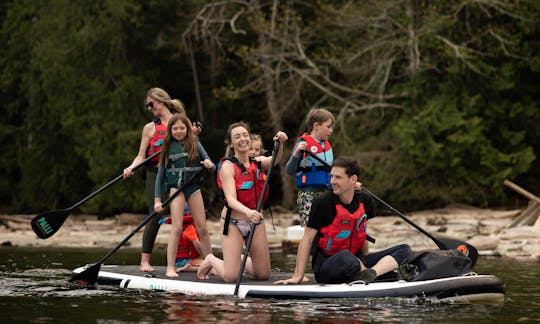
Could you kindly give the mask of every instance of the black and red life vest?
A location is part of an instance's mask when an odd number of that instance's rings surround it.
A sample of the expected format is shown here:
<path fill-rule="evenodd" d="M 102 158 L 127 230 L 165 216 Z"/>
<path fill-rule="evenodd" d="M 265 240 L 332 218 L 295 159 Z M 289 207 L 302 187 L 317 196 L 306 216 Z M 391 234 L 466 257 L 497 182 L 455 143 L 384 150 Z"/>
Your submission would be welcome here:
<path fill-rule="evenodd" d="M 154 121 L 155 127 L 155 131 L 150 141 L 149 146 L 146 153 L 148 157 L 155 153 L 161 151 L 163 144 L 163 142 L 167 132 L 167 125 L 162 124 L 160 120 L 157 117 Z M 160 156 L 158 155 L 150 160 L 150 164 L 158 164 Z"/>
<path fill-rule="evenodd" d="M 366 227 L 367 215 L 365 211 L 363 203 L 359 203 L 359 208 L 352 214 L 345 209 L 339 202 L 336 206 L 336 216 L 331 224 L 320 229 L 320 236 L 318 245 L 326 255 L 332 255 L 343 250 L 348 250 L 355 255 L 362 247 L 366 240 Z"/>
<path fill-rule="evenodd" d="M 232 162 L 235 171 L 234 180 L 235 178 L 237 200 L 250 209 L 256 209 L 263 190 L 266 178 L 266 174 L 262 168 L 260 162 L 250 157 L 250 166 L 247 168 L 233 156 L 228 158 L 224 158 L 220 161 L 219 168 L 223 165 L 223 162 L 227 160 Z M 228 226 L 230 219 L 231 209 L 226 202 L 227 213 L 225 219 L 225 224 L 223 234 L 228 235 Z M 217 177 L 217 182 L 218 188 L 222 190 L 223 186 L 219 174 L 219 170 L 218 168 Z M 265 193 L 263 200 L 263 206 L 268 197 L 269 192 L 268 189 Z"/>
<path fill-rule="evenodd" d="M 330 172 L 327 166 L 324 165 L 306 153 L 304 153 L 297 170 L 296 177 L 296 186 L 300 188 L 302 187 L 315 185 L 330 186 Z M 313 138 L 310 134 L 305 133 L 297 140 L 306 142 L 308 150 L 331 166 L 333 162 L 333 152 L 330 143 L 326 140 L 321 143 Z"/>

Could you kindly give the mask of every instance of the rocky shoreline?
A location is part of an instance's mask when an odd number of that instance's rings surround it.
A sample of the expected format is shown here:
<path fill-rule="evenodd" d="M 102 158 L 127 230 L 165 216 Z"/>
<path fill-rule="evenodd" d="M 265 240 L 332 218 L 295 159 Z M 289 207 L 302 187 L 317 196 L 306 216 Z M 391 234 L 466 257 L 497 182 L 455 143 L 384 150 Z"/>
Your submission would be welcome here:
<path fill-rule="evenodd" d="M 540 217 L 534 224 L 526 226 L 515 226 L 515 221 L 524 210 L 503 210 L 483 209 L 462 205 L 451 205 L 441 209 L 413 212 L 405 215 L 411 220 L 432 235 L 452 238 L 465 241 L 476 247 L 482 256 L 499 257 L 540 262 Z M 5 246 L 38 247 L 75 247 L 88 248 L 92 247 L 113 248 L 132 231 L 147 215 L 122 214 L 100 220 L 96 215 L 70 215 L 60 230 L 51 238 L 44 240 L 37 237 L 31 229 L 30 220 L 36 215 L 0 215 L 0 245 Z M 396 216 L 382 216 L 370 220 L 368 227 L 369 234 L 376 238 L 376 243 L 371 249 L 376 250 L 402 243 L 408 243 L 417 251 L 437 248 L 430 239 Z M 270 217 L 265 217 L 268 237 L 272 251 L 277 252 L 285 250 L 289 253 L 295 253 L 294 247 L 297 241 L 286 228 L 295 224 L 296 214 L 285 211 L 273 214 L 274 231 Z M 219 250 L 220 242 L 219 221 L 209 220 L 208 225 L 213 247 Z M 161 228 L 156 241 L 156 248 L 165 250 L 170 227 L 164 224 Z M 139 231 L 126 243 L 126 247 L 137 248 L 141 247 L 142 231 Z"/>

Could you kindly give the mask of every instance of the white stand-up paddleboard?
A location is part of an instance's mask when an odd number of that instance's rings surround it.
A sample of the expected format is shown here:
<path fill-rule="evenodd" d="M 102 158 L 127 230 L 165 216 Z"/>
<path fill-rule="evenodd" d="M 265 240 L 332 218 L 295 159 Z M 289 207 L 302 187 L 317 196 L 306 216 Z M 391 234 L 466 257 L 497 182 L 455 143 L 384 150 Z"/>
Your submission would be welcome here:
<path fill-rule="evenodd" d="M 427 297 L 442 300 L 476 302 L 495 302 L 502 301 L 504 297 L 504 283 L 494 275 L 471 275 L 413 282 L 401 281 L 365 283 L 361 281 L 345 284 L 317 284 L 311 275 L 309 284 L 277 285 L 273 281 L 289 278 L 291 273 L 273 272 L 270 280 L 265 281 L 255 280 L 246 275 L 239 288 L 238 297 L 243 298 L 249 297 L 283 299 L 334 298 L 391 297 Z M 213 276 L 208 280 L 198 280 L 194 272 L 181 272 L 179 278 L 168 278 L 164 276 L 165 267 L 155 267 L 155 274 L 143 273 L 138 270 L 138 266 L 122 266 L 106 265 L 101 268 L 98 277 L 98 285 L 112 285 L 124 288 L 175 292 L 190 295 L 234 295 L 235 283 L 224 283 L 218 276 Z M 73 271 L 78 274 L 86 268 L 82 267 Z"/>

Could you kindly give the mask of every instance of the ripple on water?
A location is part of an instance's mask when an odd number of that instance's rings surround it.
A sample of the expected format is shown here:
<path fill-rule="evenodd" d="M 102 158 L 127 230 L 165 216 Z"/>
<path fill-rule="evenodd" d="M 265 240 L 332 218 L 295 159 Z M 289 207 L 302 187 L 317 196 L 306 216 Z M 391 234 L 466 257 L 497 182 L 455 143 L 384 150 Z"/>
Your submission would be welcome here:
<path fill-rule="evenodd" d="M 109 295 L 114 294 L 117 288 L 113 287 L 83 287 L 71 283 L 67 280 L 71 275 L 73 271 L 64 269 L 29 269 L 29 270 L 10 272 L 0 272 L 0 297 L 74 297 L 97 296 Z"/>

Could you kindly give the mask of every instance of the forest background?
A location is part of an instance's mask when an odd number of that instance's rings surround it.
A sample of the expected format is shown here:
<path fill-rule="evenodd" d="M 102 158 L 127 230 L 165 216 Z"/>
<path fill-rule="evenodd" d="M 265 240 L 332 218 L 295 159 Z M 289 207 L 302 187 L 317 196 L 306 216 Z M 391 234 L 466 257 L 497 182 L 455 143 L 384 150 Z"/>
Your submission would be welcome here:
<path fill-rule="evenodd" d="M 336 154 L 356 157 L 362 166 L 362 184 L 400 209 L 417 210 L 458 202 L 484 207 L 517 205 L 524 202 L 501 184 L 508 178 L 535 193 L 540 192 L 540 116 L 538 88 L 540 77 L 540 0 L 368 0 L 364 1 L 230 0 L 215 1 L 191 0 L 7 0 L 0 2 L 0 91 L 1 109 L 0 212 L 29 214 L 70 206 L 121 173 L 136 155 L 143 125 L 152 119 L 144 104 L 146 90 L 157 85 L 186 104 L 189 117 L 205 124 L 200 139 L 215 163 L 223 156 L 225 132 L 229 123 L 240 120 L 250 122 L 253 131 L 263 135 L 267 149 L 272 147 L 271 136 L 277 130 L 284 130 L 291 136 L 285 147 L 284 164 L 290 153 L 295 137 L 305 132 L 305 115 L 311 107 L 325 107 L 335 114 L 337 121 L 331 141 Z M 82 212 L 110 215 L 121 212 L 146 212 L 144 172 L 138 171 L 137 176 L 120 182 L 82 206 Z M 272 181 L 272 203 L 292 210 L 295 204 L 294 178 L 285 174 L 283 164 Z M 219 200 L 214 180 L 209 176 L 203 189 L 207 205 L 214 207 Z"/>

